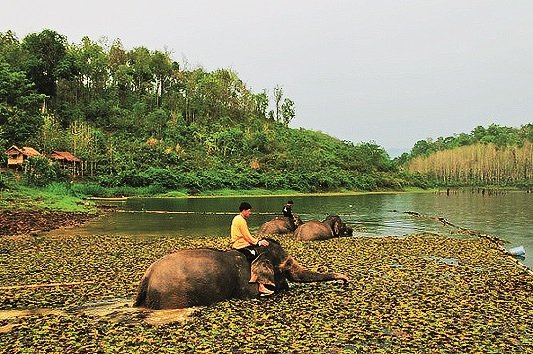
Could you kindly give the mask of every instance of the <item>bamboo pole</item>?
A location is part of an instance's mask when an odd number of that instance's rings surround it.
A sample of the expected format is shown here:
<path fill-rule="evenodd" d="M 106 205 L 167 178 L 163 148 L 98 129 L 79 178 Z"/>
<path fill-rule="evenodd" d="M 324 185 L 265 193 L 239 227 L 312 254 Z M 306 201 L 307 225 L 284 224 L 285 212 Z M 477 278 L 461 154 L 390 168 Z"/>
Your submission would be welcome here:
<path fill-rule="evenodd" d="M 6 286 L 0 287 L 0 290 L 16 290 L 21 289 L 42 288 L 48 287 L 69 286 L 74 286 L 78 285 L 93 284 L 97 282 L 95 281 L 82 281 L 78 282 L 65 282 L 37 284 L 16 285 L 12 286 Z"/>

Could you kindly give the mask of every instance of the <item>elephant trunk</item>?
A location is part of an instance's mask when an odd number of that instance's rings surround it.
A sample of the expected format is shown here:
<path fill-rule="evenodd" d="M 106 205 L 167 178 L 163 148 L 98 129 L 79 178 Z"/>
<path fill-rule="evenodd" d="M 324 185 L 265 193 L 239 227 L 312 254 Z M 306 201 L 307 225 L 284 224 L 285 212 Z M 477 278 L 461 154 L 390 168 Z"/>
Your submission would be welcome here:
<path fill-rule="evenodd" d="M 337 273 L 322 273 L 310 271 L 304 268 L 295 260 L 290 256 L 280 265 L 281 271 L 285 273 L 289 281 L 298 282 L 320 282 L 336 280 L 342 280 L 346 284 L 349 280 L 345 275 Z"/>

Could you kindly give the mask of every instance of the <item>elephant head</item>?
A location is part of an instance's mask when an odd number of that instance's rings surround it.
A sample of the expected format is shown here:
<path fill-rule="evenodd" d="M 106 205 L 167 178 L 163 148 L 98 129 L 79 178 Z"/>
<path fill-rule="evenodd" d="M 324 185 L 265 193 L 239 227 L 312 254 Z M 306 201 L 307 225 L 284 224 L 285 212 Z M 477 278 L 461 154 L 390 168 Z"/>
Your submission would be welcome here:
<path fill-rule="evenodd" d="M 140 282 L 134 306 L 155 309 L 166 309 L 208 305 L 231 298 L 251 298 L 259 295 L 256 283 L 250 283 L 251 280 L 260 280 L 266 284 L 270 283 L 274 285 L 276 290 L 288 290 L 288 281 L 295 282 L 321 282 L 335 280 L 342 280 L 345 284 L 349 279 L 344 275 L 337 273 L 320 273 L 307 270 L 285 251 L 278 242 L 269 238 L 269 246 L 255 248 L 260 256 L 250 265 L 243 254 L 235 250 L 225 251 L 204 248 L 200 249 L 181 250 L 163 257 L 150 265 Z M 254 274 L 251 278 L 251 268 L 255 269 Z"/>
<path fill-rule="evenodd" d="M 293 239 L 299 241 L 324 240 L 345 235 L 351 235 L 353 231 L 346 223 L 342 221 L 340 217 L 336 215 L 329 215 L 324 221 L 312 220 L 305 223 L 301 226 L 297 228 L 293 234 Z"/>
<path fill-rule="evenodd" d="M 303 225 L 303 221 L 302 220 L 297 214 L 293 214 L 294 218 L 294 224 L 296 228 L 302 225 Z M 294 231 L 293 229 L 292 231 Z"/>
<path fill-rule="evenodd" d="M 350 227 L 343 221 L 341 219 L 338 215 L 328 215 L 324 221 L 322 223 L 329 224 L 331 228 L 333 231 L 334 236 L 351 235 L 353 234 L 353 229 Z"/>

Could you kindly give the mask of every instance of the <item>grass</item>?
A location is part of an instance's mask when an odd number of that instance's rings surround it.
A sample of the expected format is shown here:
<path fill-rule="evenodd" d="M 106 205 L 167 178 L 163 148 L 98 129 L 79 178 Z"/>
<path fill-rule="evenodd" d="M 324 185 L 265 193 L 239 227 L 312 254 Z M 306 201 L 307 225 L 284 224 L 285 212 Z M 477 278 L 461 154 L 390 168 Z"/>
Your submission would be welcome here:
<path fill-rule="evenodd" d="M 7 189 L 7 188 L 0 190 L 0 208 L 9 209 L 36 210 L 34 209 L 57 210 L 75 212 L 92 212 L 96 209 L 93 204 L 77 196 L 73 195 L 66 184 L 55 183 L 43 188 L 34 188 L 18 185 L 16 187 Z"/>

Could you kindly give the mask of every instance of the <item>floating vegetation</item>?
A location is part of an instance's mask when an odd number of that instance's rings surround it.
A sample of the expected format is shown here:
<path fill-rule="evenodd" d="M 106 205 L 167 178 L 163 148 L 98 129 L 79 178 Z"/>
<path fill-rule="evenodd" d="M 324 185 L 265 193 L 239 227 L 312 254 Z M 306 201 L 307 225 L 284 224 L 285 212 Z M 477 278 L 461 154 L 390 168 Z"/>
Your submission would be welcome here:
<path fill-rule="evenodd" d="M 0 237 L 0 286 L 7 289 L 0 291 L 0 352 L 49 352 L 72 353 L 78 352 L 267 353 L 417 352 L 533 352 L 533 329 L 530 324 L 533 313 L 533 277 L 506 255 L 489 239 L 476 237 L 458 238 L 421 234 L 402 238 L 350 237 L 310 243 L 296 243 L 288 238 L 279 239 L 284 248 L 303 265 L 312 270 L 341 272 L 349 276 L 351 281 L 346 287 L 340 283 L 294 284 L 289 291 L 266 298 L 247 300 L 232 300 L 188 311 L 186 319 L 170 311 L 163 313 L 131 308 L 138 283 L 149 264 L 164 255 L 178 249 L 204 246 L 225 248 L 227 238 L 138 240 L 110 235 L 55 237 Z M 11 288 L 7 287 L 49 283 L 57 285 Z M 93 311 L 102 305 L 115 304 L 107 311 Z"/>

